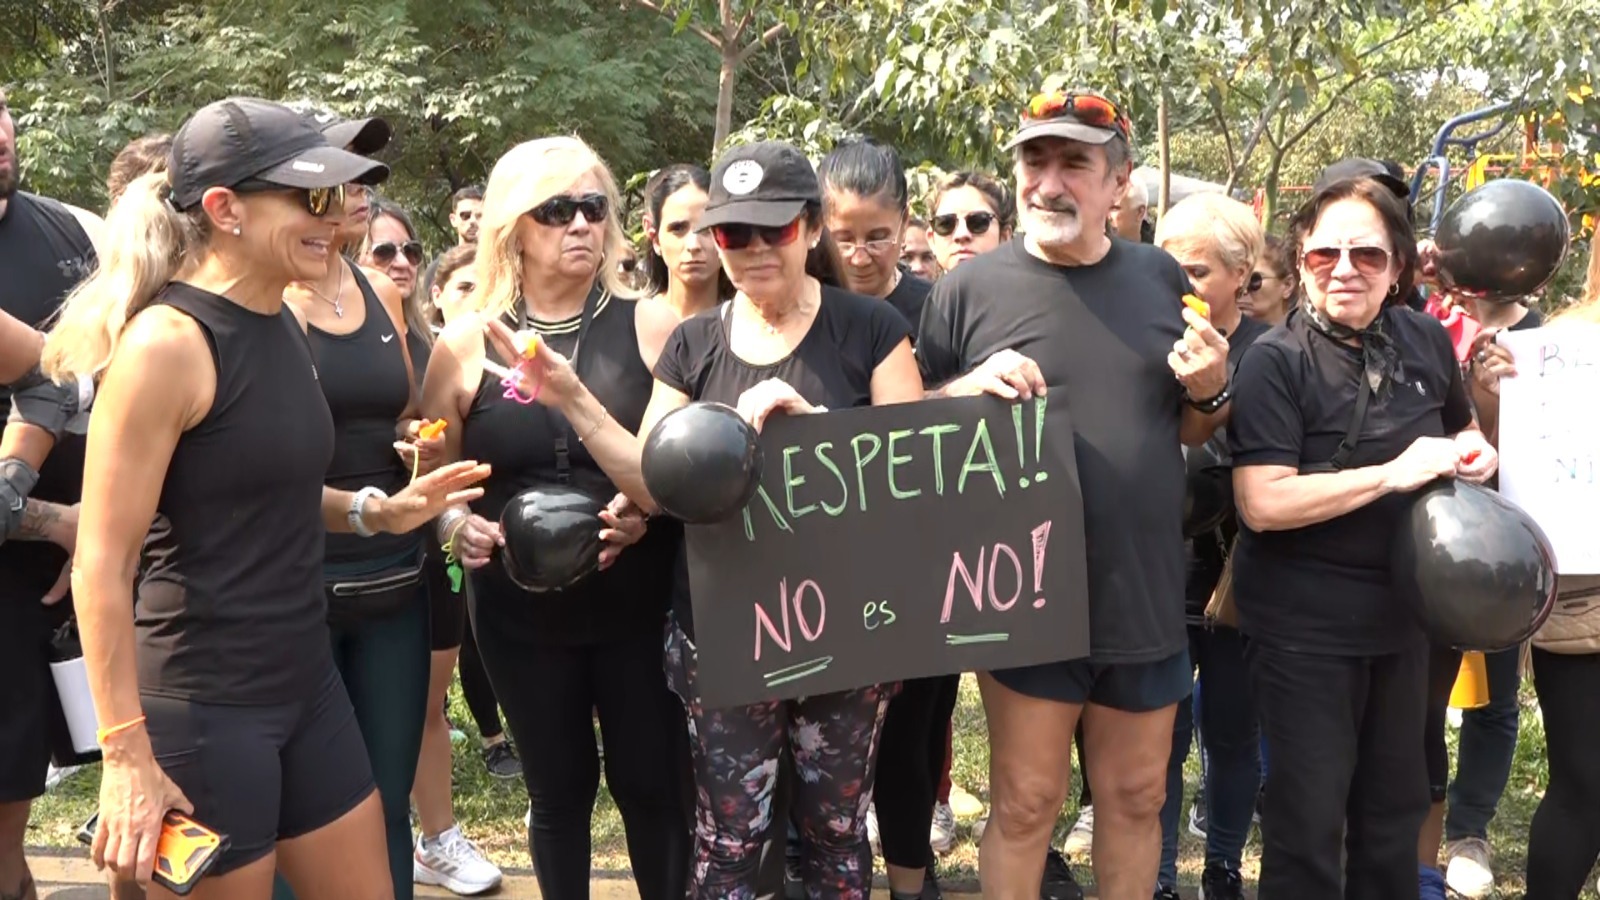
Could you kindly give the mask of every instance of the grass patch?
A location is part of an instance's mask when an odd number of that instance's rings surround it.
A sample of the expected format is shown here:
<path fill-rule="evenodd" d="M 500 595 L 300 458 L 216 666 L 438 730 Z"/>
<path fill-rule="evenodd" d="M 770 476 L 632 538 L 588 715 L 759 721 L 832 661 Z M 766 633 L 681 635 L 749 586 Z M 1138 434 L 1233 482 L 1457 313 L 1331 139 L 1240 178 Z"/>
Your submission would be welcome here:
<path fill-rule="evenodd" d="M 469 733 L 469 741 L 456 747 L 454 766 L 456 816 L 466 832 L 494 862 L 504 867 L 529 868 L 524 822 L 529 801 L 520 781 L 500 781 L 489 776 L 477 751 L 478 735 L 456 685 L 450 695 L 451 720 Z M 1490 828 L 1499 897 L 1516 897 L 1524 894 L 1524 871 L 1529 823 L 1547 782 L 1542 730 L 1530 684 L 1521 691 L 1523 712 L 1516 755 L 1508 786 Z M 92 766 L 62 782 L 35 805 L 26 840 L 32 846 L 75 847 L 77 830 L 92 813 L 98 798 L 98 770 Z M 988 800 L 988 749 L 983 713 L 974 678 L 965 676 L 956 712 L 954 781 L 982 799 Z M 602 782 L 592 821 L 594 869 L 615 871 L 628 869 L 625 839 L 617 809 Z M 960 821 L 961 838 L 952 852 L 940 860 L 941 876 L 954 881 L 977 878 L 977 849 L 971 838 L 972 820 Z M 1197 884 L 1203 861 L 1203 842 L 1180 829 L 1180 880 L 1186 885 Z M 1199 777 L 1198 756 L 1192 752 L 1186 770 L 1185 815 Z M 1246 850 L 1245 875 L 1250 882 L 1257 875 L 1260 847 L 1254 833 Z M 1057 827 L 1057 838 L 1062 838 L 1077 814 L 1075 789 Z M 1592 877 L 1582 897 L 1586 900 L 1599 900 Z M 1447 735 L 1453 755 L 1458 737 L 1452 728 Z M 1079 867 L 1080 877 L 1087 880 L 1087 867 Z"/>

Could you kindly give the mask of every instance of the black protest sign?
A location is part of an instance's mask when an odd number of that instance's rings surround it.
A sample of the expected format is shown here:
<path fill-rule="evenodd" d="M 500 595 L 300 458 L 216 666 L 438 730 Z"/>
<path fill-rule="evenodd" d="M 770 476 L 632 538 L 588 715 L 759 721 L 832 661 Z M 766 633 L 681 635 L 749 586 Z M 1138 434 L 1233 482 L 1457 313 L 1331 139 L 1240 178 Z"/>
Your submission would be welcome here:
<path fill-rule="evenodd" d="M 1019 666 L 1088 656 L 1087 576 L 1081 490 L 1075 462 L 1073 432 L 1064 405 L 1041 398 L 1010 404 L 988 396 L 768 418 L 761 440 L 765 461 L 760 490 L 742 513 L 718 524 L 688 527 L 689 563 L 702 699 L 711 708 L 823 693 L 915 677 Z"/>

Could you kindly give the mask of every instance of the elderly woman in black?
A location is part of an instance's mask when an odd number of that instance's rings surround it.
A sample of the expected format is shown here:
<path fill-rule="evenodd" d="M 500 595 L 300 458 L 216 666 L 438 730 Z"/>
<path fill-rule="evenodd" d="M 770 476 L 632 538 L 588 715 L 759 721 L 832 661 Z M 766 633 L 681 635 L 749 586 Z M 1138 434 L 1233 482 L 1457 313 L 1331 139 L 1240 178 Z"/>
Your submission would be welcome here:
<path fill-rule="evenodd" d="M 1428 657 L 1426 638 L 1389 587 L 1389 549 L 1412 492 L 1443 476 L 1482 482 L 1495 472 L 1497 456 L 1476 427 L 1449 338 L 1439 323 L 1399 304 L 1415 282 L 1418 256 L 1403 200 L 1370 178 L 1332 183 L 1313 196 L 1293 220 L 1291 241 L 1304 293 L 1287 324 L 1260 338 L 1240 363 L 1230 430 L 1237 507 L 1243 522 L 1234 560 L 1236 600 L 1270 759 L 1265 795 L 1261 898 L 1415 900 L 1418 890 L 1415 845 L 1429 805 L 1423 738 Z"/>

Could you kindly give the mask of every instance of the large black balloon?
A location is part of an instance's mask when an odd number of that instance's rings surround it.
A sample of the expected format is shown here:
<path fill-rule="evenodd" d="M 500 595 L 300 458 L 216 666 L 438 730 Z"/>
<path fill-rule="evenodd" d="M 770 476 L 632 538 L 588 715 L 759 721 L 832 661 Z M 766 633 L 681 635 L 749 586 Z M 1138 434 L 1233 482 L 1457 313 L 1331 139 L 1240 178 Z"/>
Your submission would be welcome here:
<path fill-rule="evenodd" d="M 597 568 L 602 543 L 598 535 L 605 525 L 598 515 L 604 506 L 582 490 L 560 485 L 546 485 L 523 491 L 506 504 L 500 520 L 505 542 L 501 552 L 502 563 L 510 579 L 525 590 L 542 593 L 571 587 Z"/>
<path fill-rule="evenodd" d="M 649 493 L 663 511 L 686 522 L 700 524 L 719 521 L 739 512 L 753 497 L 762 477 L 763 457 L 757 433 L 734 409 L 720 403 L 693 402 L 663 417 L 646 438 L 641 461 L 642 475 Z"/>
<path fill-rule="evenodd" d="M 1570 222 L 1560 202 L 1540 186 L 1518 179 L 1496 179 L 1475 188 L 1456 200 L 1446 211 L 1434 239 L 1439 251 L 1439 273 L 1442 286 L 1453 292 L 1489 300 L 1513 300 L 1538 291 L 1556 274 L 1570 246 Z"/>
<path fill-rule="evenodd" d="M 1416 613 L 1433 642 L 1466 650 L 1494 651 L 1514 646 L 1531 636 L 1548 617 L 1556 596 L 1555 558 L 1550 541 L 1530 516 L 1496 492 L 1450 478 L 1420 490 L 1398 530 L 1392 553 L 1392 576 L 1395 589 Z"/>

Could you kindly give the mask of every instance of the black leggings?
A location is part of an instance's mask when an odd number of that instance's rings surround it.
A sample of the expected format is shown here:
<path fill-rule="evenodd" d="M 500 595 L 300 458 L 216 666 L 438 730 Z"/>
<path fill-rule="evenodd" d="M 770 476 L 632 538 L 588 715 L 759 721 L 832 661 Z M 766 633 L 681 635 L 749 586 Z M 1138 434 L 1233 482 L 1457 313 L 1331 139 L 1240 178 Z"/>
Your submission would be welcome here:
<path fill-rule="evenodd" d="M 1460 671 L 1462 652 L 1451 648 L 1434 646 L 1429 650 L 1428 701 L 1425 723 L 1424 740 L 1431 803 L 1442 803 L 1446 799 L 1449 783 L 1450 763 L 1446 739 L 1447 712 L 1451 693 Z"/>
<path fill-rule="evenodd" d="M 463 698 L 484 739 L 492 739 L 502 734 L 503 729 L 499 713 L 499 702 L 485 669 L 470 622 L 463 635 L 458 662 Z"/>
<path fill-rule="evenodd" d="M 1600 745 L 1600 716 L 1595 715 L 1595 698 L 1600 696 L 1600 654 L 1555 654 L 1536 648 L 1532 652 L 1534 683 L 1543 718 L 1549 775 L 1548 787 L 1532 819 L 1528 848 L 1526 900 L 1573 900 L 1580 894 L 1600 853 L 1600 757 L 1594 752 Z"/>
<path fill-rule="evenodd" d="M 584 900 L 590 896 L 592 815 L 599 784 L 601 765 L 593 729 L 593 715 L 597 709 L 603 741 L 606 783 L 623 819 L 632 869 L 641 900 L 683 900 L 692 843 L 681 806 L 682 750 L 687 735 L 681 706 L 668 688 L 662 667 L 660 634 L 627 635 L 596 646 L 535 645 L 512 638 L 481 616 L 474 622 L 485 667 L 497 690 L 512 735 L 519 748 L 532 811 L 529 841 L 541 894 L 549 900 Z"/>
<path fill-rule="evenodd" d="M 880 758 L 893 762 L 879 769 L 874 796 L 884 860 L 891 865 L 911 869 L 930 867 L 934 863 L 928 835 L 945 752 L 946 728 L 956 704 L 960 675 L 949 675 L 904 681 L 901 692 L 889 702 L 880 739 Z"/>

